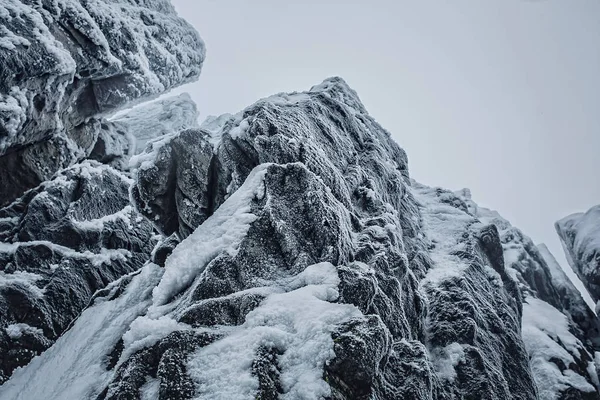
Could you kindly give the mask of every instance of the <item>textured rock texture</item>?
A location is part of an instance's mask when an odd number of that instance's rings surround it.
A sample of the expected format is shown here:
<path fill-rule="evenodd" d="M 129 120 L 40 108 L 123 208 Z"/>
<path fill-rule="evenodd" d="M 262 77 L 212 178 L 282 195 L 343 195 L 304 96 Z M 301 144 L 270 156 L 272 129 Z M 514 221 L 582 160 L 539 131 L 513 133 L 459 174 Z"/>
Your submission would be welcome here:
<path fill-rule="evenodd" d="M 465 202 L 470 213 L 476 215 L 481 222 L 496 227 L 504 255 L 504 263 L 507 273 L 517 282 L 523 298 L 522 337 L 529 356 L 529 363 L 538 388 L 539 399 L 598 399 L 598 373 L 596 365 L 596 352 L 600 347 L 600 324 L 595 314 L 587 305 L 581 295 L 544 245 L 537 246 L 517 228 L 513 227 L 497 213 L 478 206 L 471 200 L 469 191 L 464 190 L 456 194 Z"/>
<path fill-rule="evenodd" d="M 171 88 L 198 78 L 204 57 L 204 45 L 195 30 L 176 14 L 168 0 L 149 1 L 55 0 L 28 1 L 5 0 L 0 3 L 0 184 L 4 189 L 0 194 L 0 206 L 6 205 L 27 190 L 50 178 L 56 171 L 86 157 L 94 147 L 101 127 L 103 117 L 121 108 L 162 94 Z"/>
<path fill-rule="evenodd" d="M 7 207 L 0 209 L 0 355 L 0 382 L 4 382 L 16 367 L 23 366 L 53 343 L 88 304 L 93 294 L 110 282 L 140 268 L 148 259 L 154 243 L 152 226 L 130 206 L 128 193 L 130 181 L 127 177 L 108 167 L 92 162 L 83 162 L 61 172 L 53 179 L 31 190 Z"/>
<path fill-rule="evenodd" d="M 170 399 L 259 399 L 600 400 L 598 375 L 600 327 L 595 316 L 544 245 L 539 247 L 495 212 L 476 206 L 467 190 L 456 192 L 424 186 L 410 179 L 406 153 L 368 113 L 355 92 L 340 78 L 331 78 L 303 93 L 278 94 L 261 100 L 237 114 L 211 117 L 198 127 L 196 107 L 187 95 L 175 96 L 108 117 L 117 110 L 157 96 L 199 76 L 205 47 L 195 31 L 177 16 L 168 1 L 31 1 L 0 0 L 0 187 L 0 304 L 0 399 Z M 556 224 L 577 272 L 591 289 L 595 287 L 597 248 L 589 213 Z"/>
<path fill-rule="evenodd" d="M 568 261 L 572 268 L 579 277 L 596 303 L 600 300 L 600 205 L 591 208 L 586 212 L 571 215 L 562 219 L 554 224 L 563 244 Z"/>
<path fill-rule="evenodd" d="M 131 191 L 133 206 L 164 235 L 151 257 L 154 261 L 112 283 L 96 294 L 82 314 L 55 344 L 0 387 L 1 398 L 184 399 L 599 399 L 596 360 L 599 322 L 545 248 L 539 247 L 496 213 L 476 206 L 467 190 L 453 192 L 416 183 L 409 178 L 406 154 L 368 114 L 353 90 L 340 78 L 332 78 L 304 93 L 279 94 L 260 101 L 237 114 L 211 118 L 197 128 L 172 132 L 148 142 L 144 152 L 131 161 L 135 176 Z M 66 366 L 54 372 L 56 362 Z"/>

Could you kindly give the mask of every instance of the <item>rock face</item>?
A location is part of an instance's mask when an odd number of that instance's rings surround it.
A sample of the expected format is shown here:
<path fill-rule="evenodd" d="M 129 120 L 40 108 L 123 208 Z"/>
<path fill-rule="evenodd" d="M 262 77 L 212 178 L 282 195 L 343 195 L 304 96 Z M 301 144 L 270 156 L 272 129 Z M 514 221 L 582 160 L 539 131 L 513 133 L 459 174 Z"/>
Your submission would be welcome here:
<path fill-rule="evenodd" d="M 115 1 L 91 0 L 82 1 L 64 0 L 42 0 L 37 2 L 13 0 L 5 0 L 0 5 L 0 184 L 4 189 L 0 194 L 0 206 L 6 205 L 27 190 L 50 178 L 56 171 L 86 157 L 93 149 L 105 116 L 123 107 L 160 95 L 171 88 L 197 79 L 204 59 L 204 44 L 194 29 L 178 16 L 168 0 L 144 1 L 123 0 Z"/>
<path fill-rule="evenodd" d="M 31 190 L 7 207 L 0 210 L 0 324 L 0 383 L 5 381 L 17 367 L 26 365 L 33 357 L 46 349 L 61 335 L 88 304 L 94 293 L 116 279 L 138 269 L 148 260 L 154 242 L 152 226 L 135 212 L 129 202 L 129 178 L 110 168 L 94 162 L 83 162 L 61 172 L 53 179 Z"/>
<path fill-rule="evenodd" d="M 406 154 L 369 115 L 355 93 L 340 78 L 332 78 L 304 93 L 279 94 L 260 101 L 237 114 L 211 118 L 199 127 L 173 132 L 153 140 L 130 163 L 136 170 L 131 192 L 134 205 L 164 236 L 152 255 L 154 262 L 123 277 L 101 290 L 58 341 L 0 387 L 0 398 L 93 399 L 323 399 L 600 399 L 595 353 L 598 345 L 598 324 L 595 316 L 543 246 L 539 248 L 496 213 L 476 206 L 467 190 L 455 192 L 425 186 L 409 179 Z M 6 331 L 13 336 L 27 327 L 14 326 Z"/>
<path fill-rule="evenodd" d="M 465 203 L 470 213 L 476 215 L 481 222 L 496 227 L 504 255 L 504 263 L 507 273 L 516 281 L 523 298 L 522 336 L 529 358 L 529 363 L 538 388 L 539 399 L 599 399 L 596 360 L 596 352 L 600 347 L 600 322 L 558 264 L 545 245 L 535 246 L 530 239 L 495 212 L 478 206 L 472 201 L 468 190 L 457 193 Z"/>
<path fill-rule="evenodd" d="M 570 215 L 555 223 L 556 230 L 563 244 L 568 261 L 572 268 L 581 280 L 593 299 L 597 302 L 600 300 L 600 205 L 590 208 L 587 212 Z"/>
<path fill-rule="evenodd" d="M 410 179 L 406 154 L 365 110 L 356 93 L 340 78 L 331 78 L 303 93 L 279 94 L 259 101 L 237 114 L 209 118 L 198 127 L 196 107 L 187 94 L 161 100 L 109 117 L 118 110 L 159 95 L 198 76 L 204 57 L 204 45 L 195 31 L 177 16 L 168 1 L 42 0 L 38 2 L 7 0 L 0 3 L 0 220 L 0 398 L 61 400 L 182 399 L 379 399 L 599 400 L 600 324 L 547 249 L 534 243 L 495 212 L 476 206 L 467 190 L 456 192 L 424 186 Z M 596 290 L 598 209 L 556 224 L 575 268 L 591 290 Z"/>

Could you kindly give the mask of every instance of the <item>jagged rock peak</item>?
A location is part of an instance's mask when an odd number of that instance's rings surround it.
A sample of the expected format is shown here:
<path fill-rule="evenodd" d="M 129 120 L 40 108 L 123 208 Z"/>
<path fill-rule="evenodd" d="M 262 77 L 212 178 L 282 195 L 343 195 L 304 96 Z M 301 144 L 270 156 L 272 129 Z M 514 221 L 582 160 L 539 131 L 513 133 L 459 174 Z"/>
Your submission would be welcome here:
<path fill-rule="evenodd" d="M 134 171 L 130 197 L 135 209 L 164 234 L 151 262 L 113 282 L 99 292 L 56 342 L 0 386 L 1 399 L 37 398 L 114 400 L 124 398 L 163 399 L 436 399 L 600 400 L 597 367 L 598 326 L 595 317 L 547 253 L 496 213 L 477 206 L 466 189 L 458 192 L 424 186 L 409 179 L 406 154 L 367 112 L 354 91 L 341 78 L 331 78 L 305 92 L 283 93 L 262 99 L 238 113 L 208 118 L 200 127 L 175 131 L 148 141 L 144 151 L 131 159 L 130 166 Z M 5 333 L 11 338 L 29 330 L 14 323 Z"/>
<path fill-rule="evenodd" d="M 281 93 L 262 99 L 235 115 L 228 114 L 207 118 L 198 129 L 187 130 L 163 137 L 149 143 L 147 151 L 133 158 L 131 164 L 137 171 L 137 178 L 133 193 L 135 202 L 141 212 L 154 222 L 159 230 L 167 235 L 177 232 L 183 239 L 241 185 L 252 168 L 261 163 L 301 161 L 325 179 L 333 180 L 327 184 L 348 205 L 351 194 L 343 192 L 337 181 L 341 178 L 339 170 L 345 169 L 365 156 L 360 154 L 369 150 L 374 151 L 374 159 L 381 159 L 381 163 L 389 163 L 408 179 L 407 158 L 405 152 L 391 139 L 389 134 L 369 115 L 355 92 L 340 78 L 334 77 L 326 80 L 307 92 Z M 191 174 L 189 168 L 196 168 Z M 165 173 L 174 169 L 172 174 Z M 390 200 L 393 204 L 399 200 Z"/>

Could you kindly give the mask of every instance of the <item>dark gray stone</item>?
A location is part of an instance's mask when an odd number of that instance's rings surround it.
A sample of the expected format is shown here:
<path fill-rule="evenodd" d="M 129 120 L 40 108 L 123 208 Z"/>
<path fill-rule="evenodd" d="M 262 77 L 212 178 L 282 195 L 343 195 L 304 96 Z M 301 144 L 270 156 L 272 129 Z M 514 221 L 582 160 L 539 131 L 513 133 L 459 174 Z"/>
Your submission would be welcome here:
<path fill-rule="evenodd" d="M 69 0 L 32 2 L 23 0 L 4 3 L 0 7 L 0 23 L 7 32 L 0 50 L 0 185 L 8 189 L 0 193 L 0 206 L 4 206 L 27 190 L 50 178 L 58 170 L 85 158 L 93 148 L 100 129 L 99 119 L 121 108 L 158 96 L 176 86 L 195 80 L 199 75 L 204 58 L 204 44 L 194 29 L 178 16 L 168 0 L 146 1 L 77 1 Z"/>
<path fill-rule="evenodd" d="M 28 192 L 9 206 L 0 210 L 0 220 L 6 221 L 0 232 L 0 272 L 4 274 L 0 278 L 0 352 L 5 355 L 0 360 L 0 382 L 5 381 L 16 367 L 23 366 L 53 343 L 88 304 L 95 292 L 114 280 L 141 267 L 149 258 L 154 243 L 152 226 L 129 206 L 129 178 L 112 169 L 94 162 L 83 162 L 63 171 L 53 179 Z M 27 334 L 15 339 L 8 336 L 6 329 L 16 324 L 26 324 Z"/>

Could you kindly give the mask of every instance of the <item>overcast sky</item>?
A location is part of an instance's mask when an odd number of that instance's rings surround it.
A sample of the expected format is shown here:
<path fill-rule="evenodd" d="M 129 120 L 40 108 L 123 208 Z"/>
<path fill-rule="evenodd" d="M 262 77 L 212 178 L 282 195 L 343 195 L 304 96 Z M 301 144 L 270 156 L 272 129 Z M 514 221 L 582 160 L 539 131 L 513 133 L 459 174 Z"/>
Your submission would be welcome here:
<path fill-rule="evenodd" d="M 202 117 L 239 111 L 259 99 L 278 92 L 306 90 L 330 76 L 341 76 L 356 90 L 369 111 L 408 153 L 411 176 L 422 183 L 454 189 L 470 188 L 476 203 L 497 210 L 536 242 L 545 242 L 563 266 L 566 262 L 552 223 L 570 213 L 583 211 L 600 202 L 600 1 L 596 0 L 342 1 L 320 0 L 286 1 L 246 0 L 172 0 L 180 14 L 196 27 L 207 44 L 207 57 L 200 80 L 175 92 L 188 91 L 197 103 Z"/>

